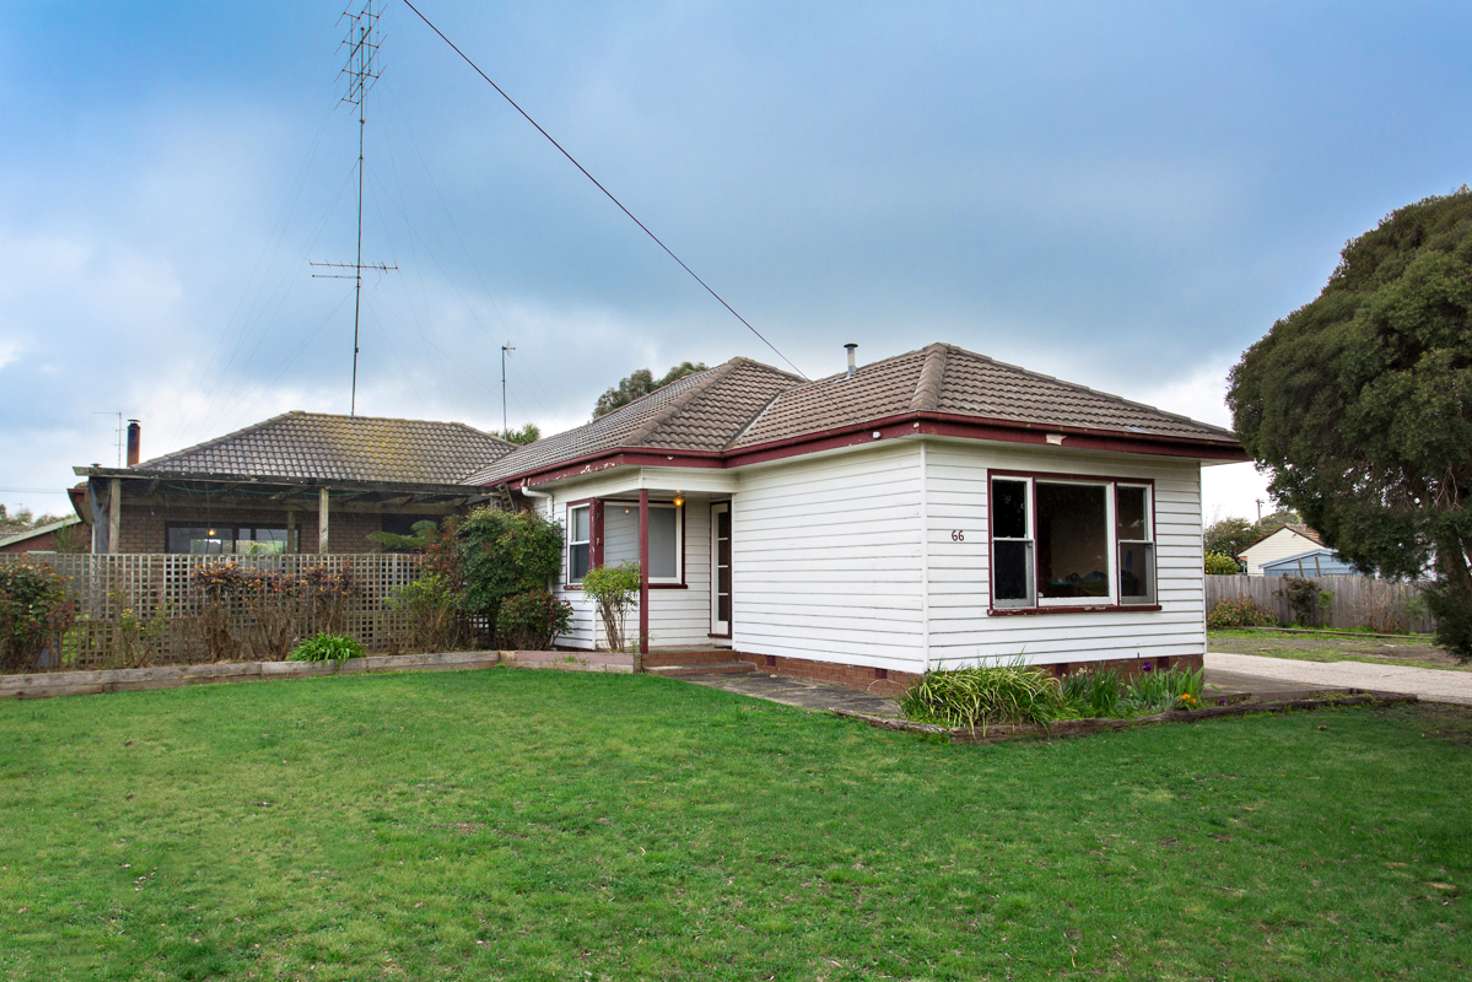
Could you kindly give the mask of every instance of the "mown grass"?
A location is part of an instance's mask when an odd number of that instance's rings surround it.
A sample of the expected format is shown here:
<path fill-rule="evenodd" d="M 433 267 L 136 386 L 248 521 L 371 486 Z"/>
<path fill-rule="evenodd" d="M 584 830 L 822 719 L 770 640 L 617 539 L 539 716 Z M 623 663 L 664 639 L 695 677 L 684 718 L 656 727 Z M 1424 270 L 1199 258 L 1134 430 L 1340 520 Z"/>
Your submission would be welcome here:
<path fill-rule="evenodd" d="M 1267 630 L 1219 629 L 1207 632 L 1210 650 L 1318 662 L 1348 661 L 1445 670 L 1472 670 L 1472 663 L 1461 662 L 1436 645 L 1428 635 L 1407 635 L 1388 638 L 1371 636 L 1354 637 L 1343 634 L 1305 633 Z"/>
<path fill-rule="evenodd" d="M 1072 976 L 1199 978 L 1465 977 L 1472 972 L 1472 846 L 1464 822 L 1472 785 L 1472 721 L 1447 709 L 1341 710 L 1158 727 L 1053 743 L 953 746 L 656 678 L 503 670 L 273 682 L 0 705 L 0 969 L 6 977 L 479 977 L 946 978 Z"/>

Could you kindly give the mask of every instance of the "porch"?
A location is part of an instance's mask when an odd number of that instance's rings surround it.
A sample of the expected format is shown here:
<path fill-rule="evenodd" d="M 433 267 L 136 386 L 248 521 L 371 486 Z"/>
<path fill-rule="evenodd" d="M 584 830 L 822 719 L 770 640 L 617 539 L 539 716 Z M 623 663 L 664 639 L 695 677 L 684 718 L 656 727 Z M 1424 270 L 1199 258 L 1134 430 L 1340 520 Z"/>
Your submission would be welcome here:
<path fill-rule="evenodd" d="M 690 490 L 677 486 L 657 486 L 636 471 L 622 481 L 604 480 L 580 493 L 572 489 L 557 493 L 532 490 L 528 497 L 544 497 L 547 515 L 565 527 L 563 577 L 557 594 L 574 607 L 573 627 L 560 642 L 570 648 L 604 651 L 611 646 L 593 600 L 582 592 L 582 581 L 589 569 L 630 564 L 639 570 L 638 599 L 623 630 L 626 641 L 654 667 L 666 656 L 719 654 L 719 661 L 729 660 L 732 596 L 731 545 L 731 494 L 717 490 Z M 678 657 L 665 665 L 682 665 Z"/>

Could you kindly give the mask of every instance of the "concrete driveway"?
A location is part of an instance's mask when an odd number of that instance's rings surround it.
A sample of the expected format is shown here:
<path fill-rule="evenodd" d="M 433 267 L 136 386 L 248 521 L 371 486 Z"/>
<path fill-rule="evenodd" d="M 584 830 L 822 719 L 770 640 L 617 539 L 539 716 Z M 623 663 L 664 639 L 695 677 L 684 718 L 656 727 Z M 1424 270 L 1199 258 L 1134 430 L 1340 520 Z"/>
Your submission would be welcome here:
<path fill-rule="evenodd" d="M 1354 688 L 1415 695 L 1427 701 L 1472 705 L 1472 672 L 1463 672 L 1377 664 L 1351 661 L 1313 662 L 1258 656 L 1210 652 L 1206 655 L 1205 664 L 1209 683 L 1216 676 L 1232 679 L 1232 688 L 1252 688 L 1246 679 L 1262 679 L 1265 687 L 1280 687 L 1286 683 L 1310 687 Z"/>

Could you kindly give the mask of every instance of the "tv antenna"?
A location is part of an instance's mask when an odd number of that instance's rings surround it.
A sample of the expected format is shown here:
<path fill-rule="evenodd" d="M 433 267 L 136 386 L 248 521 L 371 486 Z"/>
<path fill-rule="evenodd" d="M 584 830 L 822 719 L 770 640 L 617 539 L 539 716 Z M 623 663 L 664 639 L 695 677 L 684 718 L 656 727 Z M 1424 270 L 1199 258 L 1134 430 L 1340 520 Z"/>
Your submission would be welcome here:
<path fill-rule="evenodd" d="M 501 348 L 501 380 L 503 411 L 503 438 L 508 438 L 510 434 L 507 407 L 507 388 L 506 361 L 507 355 L 515 350 L 508 340 Z"/>
<path fill-rule="evenodd" d="M 379 262 L 363 263 L 364 136 L 366 121 L 366 94 L 382 75 L 377 56 L 380 48 L 378 22 L 382 14 L 374 9 L 374 0 L 366 0 L 356 14 L 350 8 L 343 11 L 339 21 L 347 20 L 346 36 L 341 46 L 347 50 L 344 66 L 339 74 L 345 78 L 345 92 L 340 101 L 357 107 L 359 124 L 356 258 L 354 262 L 308 262 L 314 268 L 350 271 L 313 273 L 313 278 L 354 279 L 355 294 L 350 415 L 356 414 L 356 387 L 360 346 L 361 294 L 364 269 L 373 269 L 384 273 L 397 270 L 398 266 Z"/>
<path fill-rule="evenodd" d="M 117 464 L 119 468 L 123 468 L 123 436 L 124 430 L 122 410 L 114 410 L 112 411 L 95 411 L 91 414 L 115 417 L 116 422 Z"/>

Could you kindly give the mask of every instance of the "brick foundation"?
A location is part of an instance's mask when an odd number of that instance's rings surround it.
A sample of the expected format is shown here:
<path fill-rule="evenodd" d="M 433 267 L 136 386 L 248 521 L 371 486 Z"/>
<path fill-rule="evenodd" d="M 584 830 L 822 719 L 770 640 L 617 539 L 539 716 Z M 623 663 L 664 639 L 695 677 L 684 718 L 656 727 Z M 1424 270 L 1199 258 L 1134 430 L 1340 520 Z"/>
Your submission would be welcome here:
<path fill-rule="evenodd" d="M 729 657 L 751 663 L 757 670 L 772 674 L 828 682 L 879 695 L 898 695 L 921 677 L 917 674 L 848 664 L 787 657 L 733 652 Z M 1176 668 L 1195 670 L 1202 668 L 1204 660 L 1201 655 L 1190 655 L 1042 664 L 1035 666 L 1058 677 L 1077 671 L 1113 669 L 1129 678 L 1142 672 Z"/>
<path fill-rule="evenodd" d="M 897 695 L 921 677 L 917 674 L 848 664 L 796 658 L 733 652 L 732 657 L 753 664 L 757 670 L 772 674 L 832 683 L 878 695 Z"/>

